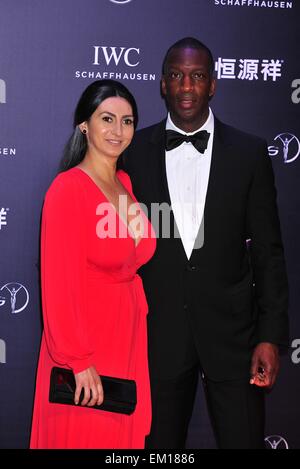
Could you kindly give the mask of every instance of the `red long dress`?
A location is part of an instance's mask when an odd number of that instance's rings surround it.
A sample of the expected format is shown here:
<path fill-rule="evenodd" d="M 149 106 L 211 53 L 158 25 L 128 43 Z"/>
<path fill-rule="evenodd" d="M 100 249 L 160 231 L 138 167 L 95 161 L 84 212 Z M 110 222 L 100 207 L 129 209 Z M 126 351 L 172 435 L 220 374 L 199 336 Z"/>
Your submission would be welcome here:
<path fill-rule="evenodd" d="M 105 215 L 100 204 L 109 202 L 96 184 L 85 172 L 78 168 L 73 168 L 56 176 L 46 195 L 43 211 L 41 249 L 42 265 L 42 293 L 44 326 L 38 367 L 30 448 L 144 448 L 145 436 L 150 432 L 151 408 L 147 353 L 147 330 L 146 326 L 147 304 L 141 279 L 135 271 L 150 259 L 154 252 L 156 243 L 153 230 L 147 218 L 143 213 L 144 233 L 137 246 L 124 223 L 115 210 L 110 210 L 110 222 L 115 218 L 116 226 L 116 237 L 99 238 L 101 222 L 105 230 Z M 54 366 L 70 367 L 76 373 L 94 365 L 99 374 L 135 380 L 137 385 L 137 406 L 133 414 L 129 416 L 90 408 L 48 403 L 50 369 Z M 117 171 L 118 178 L 134 199 L 129 177 L 124 171 Z"/>

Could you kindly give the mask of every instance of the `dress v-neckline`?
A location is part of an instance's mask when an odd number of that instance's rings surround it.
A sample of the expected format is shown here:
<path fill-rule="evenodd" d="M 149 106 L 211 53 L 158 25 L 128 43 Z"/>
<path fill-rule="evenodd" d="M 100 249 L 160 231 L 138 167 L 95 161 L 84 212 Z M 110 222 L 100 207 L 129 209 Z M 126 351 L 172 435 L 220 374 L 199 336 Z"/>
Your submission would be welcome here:
<path fill-rule="evenodd" d="M 77 166 L 72 168 L 78 170 L 85 175 L 102 195 L 109 204 L 111 205 L 117 216 L 125 227 L 129 236 L 132 240 L 134 243 L 136 249 L 140 244 L 143 238 L 143 236 L 141 236 L 139 241 L 136 244 L 136 239 L 133 235 L 128 225 L 118 211 L 115 206 L 108 198 L 104 192 L 89 174 L 81 168 Z M 117 170 L 116 175 L 119 181 L 127 192 L 129 191 L 124 187 L 124 186 L 118 174 L 119 170 L 118 172 Z M 139 202 L 134 202 L 137 203 Z"/>

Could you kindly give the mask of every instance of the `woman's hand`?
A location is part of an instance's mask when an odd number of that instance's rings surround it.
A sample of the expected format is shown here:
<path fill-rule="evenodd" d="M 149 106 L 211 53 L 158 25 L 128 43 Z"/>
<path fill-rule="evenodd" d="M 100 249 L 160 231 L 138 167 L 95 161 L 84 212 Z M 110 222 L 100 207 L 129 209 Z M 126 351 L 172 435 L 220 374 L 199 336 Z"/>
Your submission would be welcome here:
<path fill-rule="evenodd" d="M 94 367 L 92 366 L 74 375 L 75 376 L 76 386 L 74 401 L 76 405 L 79 403 L 80 395 L 83 387 L 84 391 L 84 398 L 80 405 L 85 406 L 91 406 L 98 405 L 102 404 L 104 398 L 102 385 L 101 380 Z"/>

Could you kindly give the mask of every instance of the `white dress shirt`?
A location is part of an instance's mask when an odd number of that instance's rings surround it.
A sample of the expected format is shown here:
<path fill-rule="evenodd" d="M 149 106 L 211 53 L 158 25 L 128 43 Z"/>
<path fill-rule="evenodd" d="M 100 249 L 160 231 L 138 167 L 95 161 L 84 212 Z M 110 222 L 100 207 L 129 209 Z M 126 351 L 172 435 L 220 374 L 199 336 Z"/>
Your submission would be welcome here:
<path fill-rule="evenodd" d="M 201 130 L 206 130 L 210 134 L 207 148 L 203 154 L 198 152 L 191 142 L 184 142 L 179 146 L 170 151 L 166 151 L 166 169 L 168 185 L 172 208 L 174 216 L 183 245 L 188 259 L 190 258 L 203 217 L 205 203 L 209 177 L 214 133 L 214 117 L 210 108 L 209 115 L 202 127 L 193 132 L 188 133 L 189 136 Z M 186 133 L 174 125 L 169 113 L 166 124 L 166 130 L 172 129 L 182 134 Z"/>

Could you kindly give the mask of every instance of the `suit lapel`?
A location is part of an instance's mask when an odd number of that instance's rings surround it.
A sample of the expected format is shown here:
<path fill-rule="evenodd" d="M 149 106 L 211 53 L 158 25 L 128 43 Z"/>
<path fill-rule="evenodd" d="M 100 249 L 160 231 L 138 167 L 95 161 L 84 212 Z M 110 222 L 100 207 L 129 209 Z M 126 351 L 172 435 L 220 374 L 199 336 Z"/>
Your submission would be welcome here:
<path fill-rule="evenodd" d="M 165 119 L 155 127 L 151 136 L 150 141 L 152 148 L 151 160 L 154 164 L 152 173 L 153 177 L 153 187 L 156 187 L 159 203 L 167 203 L 170 208 L 171 206 L 171 201 L 167 178 L 165 151 L 165 135 L 166 119 Z M 187 261 L 186 255 L 175 219 L 173 210 L 170 211 L 170 235 L 178 245 L 178 249 L 183 262 Z"/>
<path fill-rule="evenodd" d="M 152 173 L 153 177 L 153 183 L 156 188 L 158 197 L 160 203 L 165 202 L 171 205 L 170 197 L 167 179 L 165 159 L 165 131 L 166 119 L 165 119 L 157 125 L 154 129 L 150 137 L 151 151 L 151 163 L 153 171 Z"/>
<path fill-rule="evenodd" d="M 209 244 L 209 239 L 206 239 L 215 222 L 218 215 L 214 209 L 215 201 L 222 197 L 224 182 L 228 181 L 229 177 L 228 159 L 227 156 L 230 145 L 226 138 L 226 133 L 225 126 L 215 117 L 215 125 L 211 164 L 207 191 L 203 218 L 200 226 L 195 244 L 195 246 L 203 246 L 204 249 L 194 249 L 191 256 L 190 261 L 192 262 L 196 260 L 198 256 L 204 252 Z M 201 245 L 201 239 L 204 235 L 203 243 Z"/>
<path fill-rule="evenodd" d="M 230 143 L 226 137 L 226 126 L 215 117 L 215 125 L 211 164 L 203 219 L 198 232 L 197 238 L 195 242 L 195 247 L 201 246 L 201 237 L 204 229 L 204 249 L 194 249 L 190 258 L 191 263 L 196 262 L 198 256 L 202 254 L 209 243 L 205 236 L 208 236 L 209 230 L 213 228 L 217 215 L 214 208 L 215 204 L 214 201 L 219 199 L 222 195 L 224 184 L 230 178 L 227 155 L 230 148 Z M 153 185 L 156 189 L 157 198 L 159 203 L 166 203 L 171 206 L 170 196 L 167 179 L 165 155 L 165 130 L 166 120 L 162 120 L 154 129 L 150 137 L 151 151 L 151 170 Z M 180 236 L 178 240 L 183 260 L 188 261 Z M 171 234 L 173 227 L 178 231 L 173 212 L 171 210 Z"/>

